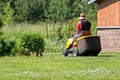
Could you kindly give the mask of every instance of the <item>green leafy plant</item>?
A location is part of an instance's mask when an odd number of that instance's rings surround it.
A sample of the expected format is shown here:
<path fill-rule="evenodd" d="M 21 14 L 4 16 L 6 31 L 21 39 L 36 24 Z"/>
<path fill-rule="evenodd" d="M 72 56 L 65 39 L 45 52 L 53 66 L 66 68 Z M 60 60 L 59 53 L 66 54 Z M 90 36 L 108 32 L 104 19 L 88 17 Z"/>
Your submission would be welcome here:
<path fill-rule="evenodd" d="M 5 25 L 11 22 L 13 18 L 14 11 L 11 7 L 10 2 L 5 2 L 7 3 L 1 3 L 1 7 L 2 11 L 0 13 L 0 17 L 2 21 L 2 24 Z"/>
<path fill-rule="evenodd" d="M 14 49 L 15 45 L 15 41 L 7 39 L 8 38 L 1 38 L 0 41 L 0 56 L 13 56 L 15 54 L 12 54 L 12 50 Z"/>
<path fill-rule="evenodd" d="M 40 36 L 40 34 L 31 33 L 27 33 L 25 34 L 21 37 L 21 46 L 25 51 L 24 52 L 28 54 L 26 55 L 30 55 L 30 52 L 34 53 L 34 51 L 37 55 L 37 57 L 39 53 L 41 57 L 42 56 L 42 52 L 44 52 L 45 43 L 44 39 Z"/>

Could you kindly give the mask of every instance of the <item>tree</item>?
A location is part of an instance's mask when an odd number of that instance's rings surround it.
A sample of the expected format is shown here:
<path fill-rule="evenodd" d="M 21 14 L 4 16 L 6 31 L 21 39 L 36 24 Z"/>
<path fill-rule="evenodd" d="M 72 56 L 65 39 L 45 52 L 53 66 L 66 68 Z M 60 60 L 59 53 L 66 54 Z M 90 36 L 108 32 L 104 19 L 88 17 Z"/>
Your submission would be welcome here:
<path fill-rule="evenodd" d="M 3 13 L 8 13 L 5 17 L 9 17 L 9 19 L 13 15 L 13 16 L 15 20 L 13 21 L 20 22 L 31 22 L 48 21 L 53 21 L 55 23 L 58 21 L 63 21 L 61 22 L 68 21 L 70 19 L 72 19 L 76 17 L 79 17 L 79 14 L 82 12 L 86 13 L 88 18 L 93 19 L 93 17 L 96 17 L 96 12 L 95 12 L 97 8 L 95 7 L 96 5 L 94 4 L 90 6 L 87 3 L 89 2 L 86 0 L 1 0 L 0 3 L 1 1 L 0 5 L 2 5 L 2 8 L 0 7 L 1 12 L 0 13 L 1 14 L 3 15 Z M 91 15 L 91 13 L 94 13 L 94 15 Z M 9 21 L 9 20 L 5 19 L 8 21 Z M 12 14 L 14 13 L 14 15 Z M 8 15 L 9 13 L 9 16 Z"/>
<path fill-rule="evenodd" d="M 9 23 L 12 19 L 13 13 L 14 15 L 14 10 L 12 9 L 10 5 L 10 1 L 5 1 L 7 2 L 1 1 L 0 3 L 1 7 L 0 9 L 1 13 L 0 11 L 0 17 L 3 25 L 5 25 Z"/>

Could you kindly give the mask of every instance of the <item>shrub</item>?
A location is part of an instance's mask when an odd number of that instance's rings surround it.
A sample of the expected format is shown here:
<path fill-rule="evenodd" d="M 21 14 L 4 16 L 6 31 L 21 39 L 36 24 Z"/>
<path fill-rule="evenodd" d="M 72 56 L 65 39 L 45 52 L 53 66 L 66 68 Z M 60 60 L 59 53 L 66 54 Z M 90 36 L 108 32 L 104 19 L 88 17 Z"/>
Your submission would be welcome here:
<path fill-rule="evenodd" d="M 0 56 L 14 56 L 14 54 L 12 54 L 12 50 L 14 49 L 15 45 L 15 41 L 14 40 L 10 40 L 6 38 L 1 38 L 0 41 Z"/>
<path fill-rule="evenodd" d="M 22 35 L 24 36 L 21 37 L 21 48 L 23 48 L 22 51 L 23 49 L 25 54 L 26 52 L 26 55 L 30 55 L 30 52 L 35 53 L 33 52 L 37 53 L 37 57 L 39 53 L 41 57 L 42 56 L 42 52 L 44 52 L 45 43 L 44 39 L 39 35 L 41 34 L 30 33 L 26 33 Z"/>

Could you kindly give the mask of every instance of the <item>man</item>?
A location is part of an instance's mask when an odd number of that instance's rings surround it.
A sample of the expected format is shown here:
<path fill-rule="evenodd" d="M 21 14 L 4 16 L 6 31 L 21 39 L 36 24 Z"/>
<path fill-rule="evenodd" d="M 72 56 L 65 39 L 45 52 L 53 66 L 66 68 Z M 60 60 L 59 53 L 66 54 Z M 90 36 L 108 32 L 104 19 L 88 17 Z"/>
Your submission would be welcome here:
<path fill-rule="evenodd" d="M 76 56 L 77 54 L 77 49 L 76 46 L 78 45 L 73 43 L 78 39 L 76 38 L 78 38 L 82 36 L 86 36 L 91 34 L 90 33 L 91 24 L 86 18 L 85 14 L 83 13 L 81 13 L 79 19 L 79 20 L 76 27 L 76 33 L 74 37 L 73 36 L 73 40 L 70 39 L 70 43 L 72 40 L 72 43 L 71 44 L 67 46 L 67 50 L 64 50 L 63 52 L 64 56 L 66 56 L 70 53 L 73 53 L 73 56 Z M 69 44 L 69 39 L 68 42 Z"/>
<path fill-rule="evenodd" d="M 76 33 L 74 37 L 73 38 L 73 42 L 77 40 L 77 38 L 82 37 L 80 36 L 85 36 L 90 35 L 90 32 L 91 24 L 86 18 L 85 14 L 83 13 L 81 13 L 79 19 L 79 20 L 76 27 Z"/>

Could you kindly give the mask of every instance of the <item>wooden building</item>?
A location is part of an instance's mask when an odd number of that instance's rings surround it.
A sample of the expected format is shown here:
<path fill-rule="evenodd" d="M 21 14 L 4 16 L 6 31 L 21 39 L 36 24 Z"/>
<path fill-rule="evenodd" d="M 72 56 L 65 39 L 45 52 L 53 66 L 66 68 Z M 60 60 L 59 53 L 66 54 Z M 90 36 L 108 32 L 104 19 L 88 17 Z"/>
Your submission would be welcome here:
<path fill-rule="evenodd" d="M 98 20 L 97 24 L 98 22 L 97 29 L 97 34 L 101 36 L 101 41 L 102 51 L 105 52 L 110 52 L 108 51 L 113 52 L 120 52 L 120 0 L 88 0 L 88 4 L 90 4 L 94 2 L 96 2 L 98 5 L 98 10 L 97 12 L 98 18 L 97 22 Z"/>

